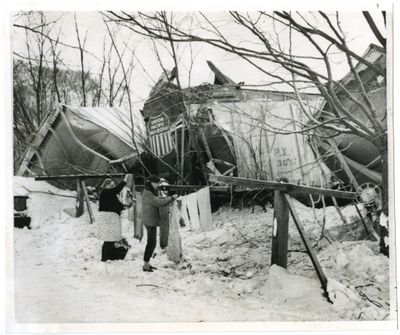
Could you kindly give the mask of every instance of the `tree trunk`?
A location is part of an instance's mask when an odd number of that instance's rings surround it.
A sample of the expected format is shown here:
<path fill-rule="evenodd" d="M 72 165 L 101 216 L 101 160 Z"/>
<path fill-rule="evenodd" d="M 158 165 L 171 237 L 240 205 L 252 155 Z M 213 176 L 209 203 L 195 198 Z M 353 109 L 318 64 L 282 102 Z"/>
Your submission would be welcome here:
<path fill-rule="evenodd" d="M 380 232 L 379 230 L 380 240 L 380 252 L 389 257 L 389 243 L 388 239 L 389 231 L 389 186 L 388 176 L 389 178 L 388 169 L 389 164 L 388 159 L 388 152 L 387 147 L 381 148 L 381 156 L 383 168 L 382 171 L 382 211 L 379 222 Z"/>
<path fill-rule="evenodd" d="M 389 163 L 387 139 L 387 135 L 385 134 L 379 138 L 379 143 L 374 143 L 378 148 L 381 153 L 382 171 L 382 181 L 381 185 L 382 199 L 382 211 L 379 220 L 380 251 L 383 255 L 389 256 L 389 198 L 389 173 L 388 169 Z"/>

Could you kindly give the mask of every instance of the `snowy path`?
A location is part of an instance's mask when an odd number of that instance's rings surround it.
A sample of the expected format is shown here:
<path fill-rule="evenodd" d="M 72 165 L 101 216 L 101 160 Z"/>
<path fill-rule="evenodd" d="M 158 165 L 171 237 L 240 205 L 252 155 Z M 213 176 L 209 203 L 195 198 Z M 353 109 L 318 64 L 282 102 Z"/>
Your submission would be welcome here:
<path fill-rule="evenodd" d="M 187 270 L 179 270 L 175 268 L 159 268 L 155 273 L 142 273 L 141 268 L 141 253 L 145 243 L 133 242 L 134 246 L 128 255 L 136 259 L 105 264 L 98 262 L 96 255 L 79 265 L 80 258 L 69 260 L 63 255 L 55 253 L 57 243 L 37 243 L 37 241 L 47 241 L 49 229 L 55 237 L 65 236 L 65 225 L 54 224 L 48 229 L 16 231 L 17 246 L 15 264 L 17 322 L 47 323 L 60 322 L 100 322 L 199 321 L 280 320 L 286 319 L 285 314 L 275 312 L 266 306 L 260 309 L 260 301 L 252 298 L 244 299 L 219 297 L 219 286 L 203 281 L 203 277 L 189 274 Z M 157 262 L 157 257 L 153 263 L 158 266 L 162 265 L 162 261 Z M 24 245 L 18 244 L 18 239 L 25 241 Z M 94 249 L 100 250 L 100 242 Z M 77 222 L 73 224 L 81 226 L 82 222 Z"/>
<path fill-rule="evenodd" d="M 70 218 L 62 209 L 74 206 L 74 200 L 32 192 L 30 205 L 33 229 L 14 229 L 15 313 L 16 321 L 22 323 L 56 323 L 71 322 L 75 323 L 156 322 L 271 321 L 388 320 L 389 311 L 388 274 L 388 263 L 386 258 L 375 254 L 370 248 L 371 243 L 357 242 L 337 243 L 323 247 L 318 254 L 327 276 L 333 278 L 353 289 L 357 285 L 367 285 L 363 290 L 371 298 L 382 303 L 382 307 L 378 308 L 366 301 L 337 292 L 338 304 L 330 305 L 322 295 L 320 285 L 305 253 L 289 253 L 289 271 L 276 267 L 270 267 L 270 249 L 272 210 L 267 213 L 260 211 L 253 214 L 247 210 L 239 211 L 222 210 L 212 215 L 217 229 L 207 233 L 189 232 L 186 228 L 181 230 L 185 261 L 177 266 L 168 260 L 165 254 L 158 255 L 151 263 L 159 269 L 152 273 L 144 273 L 141 269 L 145 241 L 140 242 L 133 239 L 132 227 L 123 219 L 123 230 L 132 246 L 125 260 L 105 264 L 100 262 L 101 242 L 93 237 L 93 229 L 86 214 L 78 219 Z M 298 236 L 291 230 L 290 249 L 298 248 Z M 45 184 L 39 184 L 46 190 L 51 186 Z M 21 178 L 19 182 L 28 183 Z"/>

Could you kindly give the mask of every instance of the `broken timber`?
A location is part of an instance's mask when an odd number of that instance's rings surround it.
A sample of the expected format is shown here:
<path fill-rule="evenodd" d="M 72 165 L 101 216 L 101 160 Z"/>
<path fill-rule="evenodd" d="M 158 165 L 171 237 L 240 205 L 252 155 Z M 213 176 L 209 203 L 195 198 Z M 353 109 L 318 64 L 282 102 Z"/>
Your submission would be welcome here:
<path fill-rule="evenodd" d="M 84 193 L 81 184 L 80 179 L 77 179 L 76 182 L 77 191 L 76 206 L 75 216 L 78 217 L 82 216 L 84 212 Z"/>
<path fill-rule="evenodd" d="M 84 201 L 87 207 L 91 223 L 94 223 L 94 217 L 85 181 L 85 179 L 106 178 L 112 178 L 123 177 L 127 174 L 117 173 L 113 174 L 86 174 L 64 175 L 40 176 L 36 176 L 35 180 L 41 181 L 54 180 L 58 180 L 62 179 L 67 180 L 76 179 L 77 189 L 76 209 L 75 212 L 76 217 L 80 217 L 84 212 Z M 186 192 L 196 190 L 205 187 L 205 185 L 170 185 L 170 189 L 177 192 Z M 225 186 L 210 186 L 210 191 L 217 192 L 229 192 L 229 187 Z M 144 185 L 134 185 L 133 178 L 132 181 L 129 181 L 128 185 L 132 184 L 133 190 L 141 191 L 144 189 Z"/>
<path fill-rule="evenodd" d="M 287 268 L 288 238 L 288 233 L 289 211 L 291 215 L 320 281 L 322 287 L 324 291 L 324 295 L 329 302 L 331 302 L 327 290 L 327 279 L 306 235 L 289 193 L 303 193 L 351 199 L 356 199 L 356 193 L 327 189 L 298 185 L 288 183 L 258 180 L 252 179 L 233 177 L 210 175 L 209 181 L 232 185 L 240 186 L 248 188 L 271 189 L 275 191 L 274 196 L 274 214 L 271 259 L 271 264 L 275 264 L 282 267 Z"/>
<path fill-rule="evenodd" d="M 277 182 L 235 177 L 224 176 L 210 175 L 209 179 L 211 182 L 222 183 L 222 184 L 240 186 L 248 188 L 261 188 L 266 189 L 277 190 L 286 192 L 291 193 L 304 193 L 321 195 L 328 196 L 333 196 L 339 198 L 352 199 L 356 199 L 356 193 L 352 192 L 321 188 L 300 185 L 288 183 Z"/>
<path fill-rule="evenodd" d="M 84 196 L 86 203 L 89 215 L 91 223 L 93 224 L 94 222 L 94 217 L 90 202 L 86 185 L 85 181 L 82 178 L 80 181 L 83 191 Z"/>
<path fill-rule="evenodd" d="M 80 179 L 101 178 L 123 177 L 127 174 L 117 173 L 115 174 L 86 174 L 66 175 L 61 175 L 41 176 L 37 176 L 36 175 L 35 180 L 48 180 L 67 179 L 76 179 L 74 178 Z"/>
<path fill-rule="evenodd" d="M 34 180 L 40 180 L 44 181 L 47 180 L 68 179 L 72 179 L 76 178 L 76 179 L 105 178 L 123 177 L 127 174 L 99 174 L 87 175 L 81 174 L 79 175 L 68 175 L 40 176 L 36 176 Z M 170 185 L 169 188 L 175 191 L 183 191 L 181 192 L 196 190 L 208 186 L 206 185 Z M 210 186 L 210 191 L 217 192 L 229 192 L 230 187 L 226 186 Z M 135 185 L 137 191 L 141 191 L 144 189 L 145 185 Z"/>
<path fill-rule="evenodd" d="M 331 302 L 327 291 L 327 279 L 313 250 L 312 249 L 311 244 L 306 235 L 304 229 L 301 224 L 301 222 L 291 198 L 288 194 L 284 194 L 285 199 L 288 206 L 291 214 L 301 238 L 306 248 L 308 254 L 310 258 L 321 284 L 325 294 L 326 298 Z"/>
<path fill-rule="evenodd" d="M 288 206 L 287 202 L 284 197 L 284 192 L 280 191 L 274 191 L 274 208 L 273 231 L 272 243 L 271 260 L 271 264 L 276 264 L 282 267 L 287 268 L 288 233 L 288 229 L 289 215 Z"/>

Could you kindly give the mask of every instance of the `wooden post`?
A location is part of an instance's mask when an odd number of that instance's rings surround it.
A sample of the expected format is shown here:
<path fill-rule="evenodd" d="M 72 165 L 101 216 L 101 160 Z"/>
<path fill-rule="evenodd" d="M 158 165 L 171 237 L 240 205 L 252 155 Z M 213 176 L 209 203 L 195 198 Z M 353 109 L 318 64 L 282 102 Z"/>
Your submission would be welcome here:
<path fill-rule="evenodd" d="M 311 244 L 306 235 L 304 229 L 301 224 L 300 218 L 299 218 L 291 198 L 288 194 L 284 194 L 284 197 L 289 208 L 291 214 L 299 233 L 302 240 L 316 272 L 321 283 L 322 287 L 324 291 L 324 294 L 328 301 L 331 302 L 327 290 L 327 279 L 314 252 L 312 249 Z"/>
<path fill-rule="evenodd" d="M 182 121 L 181 136 L 181 162 L 180 172 L 182 180 L 183 183 L 184 173 L 184 157 L 185 151 L 184 153 L 185 145 L 185 134 L 184 121 Z"/>
<path fill-rule="evenodd" d="M 81 181 L 82 180 L 78 179 L 76 181 L 77 192 L 76 205 L 76 217 L 79 217 L 83 215 L 84 211 L 84 197 L 83 190 L 81 186 Z"/>
<path fill-rule="evenodd" d="M 372 235 L 376 240 L 377 241 L 381 240 L 380 239 L 379 236 L 373 228 L 369 228 L 367 224 L 364 219 L 364 218 L 361 213 L 357 206 L 357 204 L 354 204 L 354 205 L 359 216 L 363 224 L 365 230 L 368 236 Z"/>
<path fill-rule="evenodd" d="M 90 201 L 87 190 L 86 185 L 84 180 L 80 180 L 82 189 L 83 189 L 83 192 L 87 207 L 91 223 L 92 225 L 94 222 L 94 218 L 91 206 Z"/>
<path fill-rule="evenodd" d="M 208 144 L 207 139 L 204 132 L 202 128 L 199 128 L 199 133 L 206 151 L 207 156 L 211 165 L 214 170 L 214 173 L 218 175 L 222 175 L 218 169 L 216 168 L 209 145 Z"/>
<path fill-rule="evenodd" d="M 180 161 L 179 156 L 179 148 L 178 133 L 176 127 L 174 130 L 175 145 L 176 157 L 176 170 L 178 173 L 179 169 L 179 165 Z"/>
<path fill-rule="evenodd" d="M 340 217 L 345 225 L 347 224 L 347 221 L 342 212 L 339 206 L 338 205 L 336 198 L 333 195 L 331 198 L 333 202 L 334 206 Z"/>
<path fill-rule="evenodd" d="M 208 144 L 204 131 L 202 128 L 199 128 L 199 133 L 205 148 L 207 156 L 208 156 L 209 160 L 210 161 L 212 162 L 213 161 L 213 157 L 212 156 L 211 151 Z"/>
<path fill-rule="evenodd" d="M 288 239 L 288 229 L 289 209 L 286 201 L 284 197 L 284 192 L 280 191 L 274 191 L 274 212 L 273 227 L 272 242 L 271 261 L 271 265 L 275 264 L 282 267 L 287 268 Z"/>

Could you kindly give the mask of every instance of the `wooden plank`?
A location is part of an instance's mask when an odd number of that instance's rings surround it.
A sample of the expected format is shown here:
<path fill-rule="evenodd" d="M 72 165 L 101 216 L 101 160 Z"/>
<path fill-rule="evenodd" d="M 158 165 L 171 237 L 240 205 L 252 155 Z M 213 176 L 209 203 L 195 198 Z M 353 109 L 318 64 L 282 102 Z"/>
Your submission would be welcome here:
<path fill-rule="evenodd" d="M 199 128 L 199 130 L 200 136 L 204 145 L 206 152 L 207 155 L 209 160 L 212 161 L 213 159 L 210 148 L 209 147 L 204 131 L 202 128 Z"/>
<path fill-rule="evenodd" d="M 337 201 L 335 197 L 331 197 L 332 200 L 335 208 L 344 224 L 347 224 L 347 221 L 342 212 L 339 206 L 338 205 Z"/>
<path fill-rule="evenodd" d="M 382 183 L 382 174 L 366 167 L 363 165 L 345 156 L 343 156 L 348 165 L 352 168 L 356 170 L 372 180 L 374 182 L 378 184 Z"/>
<path fill-rule="evenodd" d="M 289 184 L 289 192 L 292 193 L 306 193 L 319 195 L 328 196 L 332 196 L 337 198 L 354 199 L 356 198 L 357 194 L 354 192 L 341 191 L 337 190 L 321 188 L 305 186 L 301 185 Z"/>
<path fill-rule="evenodd" d="M 207 185 L 170 185 L 169 188 L 170 190 L 180 192 L 187 192 L 192 191 L 192 192 L 205 187 Z M 210 186 L 210 191 L 215 192 L 221 192 L 221 193 L 225 192 L 229 192 L 230 190 L 229 186 Z M 144 185 L 136 185 L 136 190 L 139 191 L 143 191 L 145 187 Z"/>
<path fill-rule="evenodd" d="M 81 185 L 83 192 L 87 207 L 90 219 L 91 224 L 95 223 L 94 222 L 94 217 L 91 206 L 90 201 L 87 190 L 86 185 L 84 180 L 81 180 Z"/>
<path fill-rule="evenodd" d="M 363 216 L 358 208 L 357 204 L 354 204 L 354 205 L 359 216 L 361 221 L 362 221 L 364 228 L 368 236 L 372 235 L 375 239 L 377 241 L 381 240 L 379 236 L 373 228 L 369 228 L 365 221 Z"/>
<path fill-rule="evenodd" d="M 341 164 L 343 169 L 347 175 L 349 179 L 351 184 L 355 187 L 356 191 L 359 187 L 359 185 L 347 162 L 344 156 L 337 146 L 333 139 L 329 139 L 327 140 L 331 147 L 333 149 L 336 156 L 339 160 Z"/>
<path fill-rule="evenodd" d="M 376 163 L 376 161 L 380 159 L 380 155 L 367 165 L 363 165 L 347 157 L 342 154 L 342 156 L 347 165 L 354 170 L 356 170 L 360 173 L 369 178 L 374 182 L 378 184 L 382 182 L 382 174 L 376 171 L 369 168 L 369 166 L 375 163 Z M 331 147 L 327 144 L 323 142 L 320 142 L 319 145 L 323 150 L 327 151 L 331 149 Z M 333 156 L 336 153 L 332 153 Z"/>
<path fill-rule="evenodd" d="M 215 77 L 220 83 L 228 85 L 237 85 L 234 81 L 221 72 L 211 61 L 207 60 L 207 63 L 208 65 L 215 75 Z"/>
<path fill-rule="evenodd" d="M 35 180 L 48 180 L 67 179 L 72 179 L 76 178 L 80 179 L 101 178 L 123 177 L 126 175 L 121 173 L 116 173 L 114 174 L 86 174 L 66 175 L 61 175 L 41 176 L 35 176 Z"/>
<path fill-rule="evenodd" d="M 211 164 L 212 168 L 210 167 L 211 171 L 213 168 L 213 172 L 219 175 L 222 175 L 218 169 L 216 168 L 212 154 L 210 149 L 204 132 L 202 128 L 199 128 L 199 133 L 206 151 L 207 156 L 209 160 L 209 164 Z"/>
<path fill-rule="evenodd" d="M 79 217 L 83 215 L 84 211 L 84 195 L 83 190 L 81 186 L 81 181 L 78 179 L 77 178 L 76 185 L 77 189 L 76 208 L 76 217 Z"/>
<path fill-rule="evenodd" d="M 46 170 L 44 165 L 43 160 L 39 151 L 39 150 L 36 149 L 32 147 L 33 148 L 31 148 L 35 155 L 36 155 L 39 165 L 40 169 L 45 173 L 46 173 Z M 33 156 L 32 157 L 33 159 Z"/>
<path fill-rule="evenodd" d="M 233 144 L 228 136 L 226 132 L 223 128 L 218 126 L 218 124 L 214 122 L 214 126 L 215 124 L 219 129 L 223 137 L 229 148 L 231 153 L 235 160 L 236 162 L 236 153 Z"/>
<path fill-rule="evenodd" d="M 287 268 L 288 239 L 288 232 L 289 210 L 286 200 L 285 200 L 283 192 L 279 191 L 275 191 L 274 196 L 274 208 L 273 231 L 272 240 L 271 261 L 271 265 L 275 264 L 284 268 Z"/>
<path fill-rule="evenodd" d="M 184 122 L 182 122 L 181 133 L 181 161 L 180 172 L 181 178 L 184 178 L 184 163 L 185 145 L 185 131 Z"/>
<path fill-rule="evenodd" d="M 179 151 L 178 138 L 178 134 L 177 129 L 175 126 L 174 133 L 174 141 L 176 157 L 176 168 L 177 172 L 179 170 L 178 166 L 179 166 L 180 159 L 179 158 Z"/>
<path fill-rule="evenodd" d="M 289 184 L 271 181 L 266 181 L 254 179 L 239 177 L 221 176 L 213 175 L 209 175 L 209 181 L 214 182 L 223 183 L 223 184 L 239 186 L 250 188 L 262 188 L 278 190 L 283 191 L 287 191 Z"/>
<path fill-rule="evenodd" d="M 239 186 L 250 188 L 260 188 L 277 190 L 290 192 L 293 193 L 302 193 L 315 194 L 327 196 L 333 196 L 339 198 L 356 199 L 356 193 L 336 190 L 313 187 L 279 182 L 267 181 L 261 180 L 236 177 L 224 176 L 210 175 L 209 181 L 213 182 Z"/>
<path fill-rule="evenodd" d="M 52 111 L 47 114 L 41 124 L 39 129 L 36 134 L 32 135 L 27 139 L 27 143 L 30 143 L 24 154 L 20 165 L 17 172 L 17 175 L 23 175 L 26 170 L 27 172 L 28 166 L 32 159 L 35 154 L 35 149 L 41 149 L 43 142 L 50 130 L 49 130 L 53 125 L 57 119 L 61 118 L 61 108 L 59 107 Z"/>
<path fill-rule="evenodd" d="M 291 214 L 296 226 L 302 240 L 316 272 L 320 281 L 326 297 L 330 302 L 327 290 L 327 279 L 315 254 L 311 246 L 311 244 L 306 235 L 303 227 L 294 205 L 291 198 L 289 194 L 284 194 L 285 198 Z"/>

